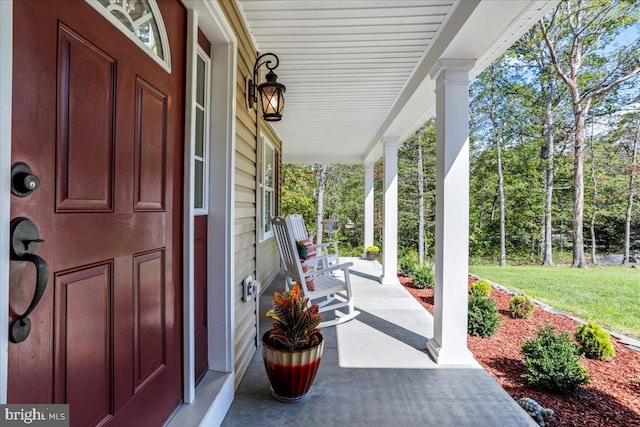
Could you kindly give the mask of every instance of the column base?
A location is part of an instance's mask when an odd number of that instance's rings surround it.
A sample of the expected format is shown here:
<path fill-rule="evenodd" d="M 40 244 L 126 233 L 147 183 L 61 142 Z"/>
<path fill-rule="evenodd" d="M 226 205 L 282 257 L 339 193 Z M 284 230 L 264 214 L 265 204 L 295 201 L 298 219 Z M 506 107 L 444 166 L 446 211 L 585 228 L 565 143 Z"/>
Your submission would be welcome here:
<path fill-rule="evenodd" d="M 382 274 L 379 278 L 380 283 L 384 285 L 400 285 L 400 281 L 398 279 L 396 274 L 394 277 L 388 277 Z"/>
<path fill-rule="evenodd" d="M 471 352 L 467 348 L 461 349 L 451 350 L 447 348 L 443 348 L 433 337 L 428 342 L 427 349 L 430 355 L 431 355 L 438 365 L 449 365 L 473 367 L 480 367 L 479 363 L 474 358 Z"/>

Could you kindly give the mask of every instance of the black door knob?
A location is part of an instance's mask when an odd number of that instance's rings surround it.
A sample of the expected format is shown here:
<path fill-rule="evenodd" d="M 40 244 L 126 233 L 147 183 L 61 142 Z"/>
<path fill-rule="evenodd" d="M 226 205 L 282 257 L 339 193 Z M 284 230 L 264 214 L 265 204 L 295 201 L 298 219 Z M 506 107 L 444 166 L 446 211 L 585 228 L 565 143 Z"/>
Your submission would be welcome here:
<path fill-rule="evenodd" d="M 19 197 L 26 197 L 39 188 L 40 182 L 38 177 L 32 173 L 31 169 L 25 162 L 17 162 L 12 165 L 11 180 L 12 185 L 11 190 L 13 194 Z"/>

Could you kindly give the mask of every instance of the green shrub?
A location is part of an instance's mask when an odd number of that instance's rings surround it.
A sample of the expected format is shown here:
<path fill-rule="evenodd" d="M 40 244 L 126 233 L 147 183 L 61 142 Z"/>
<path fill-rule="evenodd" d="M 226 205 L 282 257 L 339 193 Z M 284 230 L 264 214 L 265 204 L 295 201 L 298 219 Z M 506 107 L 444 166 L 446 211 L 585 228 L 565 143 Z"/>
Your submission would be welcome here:
<path fill-rule="evenodd" d="M 521 349 L 525 362 L 526 373 L 522 375 L 529 384 L 550 391 L 564 393 L 572 392 L 580 385 L 589 383 L 590 377 L 586 368 L 580 364 L 577 347 L 567 332 L 557 334 L 554 327 L 549 324 L 540 328 L 534 338 L 525 341 Z"/>
<path fill-rule="evenodd" d="M 517 318 L 528 318 L 532 316 L 535 310 L 535 305 L 533 301 L 528 296 L 524 295 L 518 295 L 511 298 L 509 306 L 510 313 L 512 317 Z"/>
<path fill-rule="evenodd" d="M 402 276 L 407 277 L 412 277 L 414 272 L 418 265 L 418 261 L 417 256 L 414 256 L 414 254 L 408 254 L 401 258 L 400 259 L 399 264 L 399 268 Z"/>
<path fill-rule="evenodd" d="M 575 338 L 578 343 L 581 352 L 588 358 L 602 360 L 608 360 L 615 356 L 615 352 L 610 335 L 595 322 L 591 321 L 578 327 L 575 334 Z"/>
<path fill-rule="evenodd" d="M 473 292 L 477 291 L 487 296 L 491 294 L 492 287 L 490 283 L 488 281 L 484 280 L 480 280 L 473 283 L 472 283 L 471 287 L 471 291 Z"/>
<path fill-rule="evenodd" d="M 420 265 L 422 266 L 417 265 L 414 270 L 412 278 L 413 278 L 413 282 L 412 287 L 419 289 L 432 289 L 434 286 L 434 274 L 432 266 L 426 264 Z"/>
<path fill-rule="evenodd" d="M 469 296 L 468 305 L 468 333 L 474 336 L 485 338 L 489 337 L 494 334 L 500 325 L 500 320 L 495 302 L 492 298 L 477 290 L 473 290 Z"/>

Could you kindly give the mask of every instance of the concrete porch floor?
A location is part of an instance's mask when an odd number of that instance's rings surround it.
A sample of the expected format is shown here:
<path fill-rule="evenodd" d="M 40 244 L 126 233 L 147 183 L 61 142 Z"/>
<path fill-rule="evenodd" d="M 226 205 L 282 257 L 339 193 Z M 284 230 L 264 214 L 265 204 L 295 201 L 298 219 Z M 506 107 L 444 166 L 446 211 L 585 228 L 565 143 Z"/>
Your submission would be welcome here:
<path fill-rule="evenodd" d="M 345 257 L 342 261 L 354 262 L 351 272 L 352 285 L 356 309 L 362 314 L 344 324 L 322 329 L 325 342 L 322 361 L 308 401 L 296 404 L 279 403 L 271 397 L 269 384 L 262 360 L 261 347 L 257 350 L 235 395 L 235 399 L 223 422 L 223 426 L 439 426 L 494 426 L 507 427 L 538 426 L 481 366 L 458 368 L 436 365 L 426 352 L 427 341 L 433 330 L 433 317 L 400 285 L 381 285 L 376 279 L 381 273 L 380 263 Z M 270 326 L 269 319 L 263 315 L 270 308 L 273 292 L 284 288 L 283 276 L 278 276 L 260 298 L 260 326 L 261 336 Z"/>

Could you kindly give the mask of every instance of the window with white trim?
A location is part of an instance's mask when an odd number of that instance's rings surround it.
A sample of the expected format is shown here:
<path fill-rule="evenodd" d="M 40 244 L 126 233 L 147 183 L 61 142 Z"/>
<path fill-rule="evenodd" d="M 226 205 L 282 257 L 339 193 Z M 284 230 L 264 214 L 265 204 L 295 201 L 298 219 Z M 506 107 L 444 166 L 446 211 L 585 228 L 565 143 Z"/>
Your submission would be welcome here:
<path fill-rule="evenodd" d="M 275 215 L 275 173 L 275 152 L 273 144 L 262 134 L 261 139 L 262 157 L 260 179 L 261 201 L 261 221 L 260 240 L 265 240 L 273 236 L 273 232 L 271 226 L 271 217 Z"/>
<path fill-rule="evenodd" d="M 211 117 L 209 89 L 211 61 L 209 57 L 199 45 L 197 49 L 196 68 L 196 88 L 195 107 L 194 111 L 195 117 L 195 136 L 193 156 L 194 174 L 195 178 L 194 183 L 194 211 L 195 215 L 206 215 L 208 212 L 208 189 L 209 137 L 210 115 Z"/>
<path fill-rule="evenodd" d="M 159 9 L 156 0 L 84 0 L 88 3 L 164 68 L 171 73 L 171 61 L 167 34 L 165 26 Z"/>

